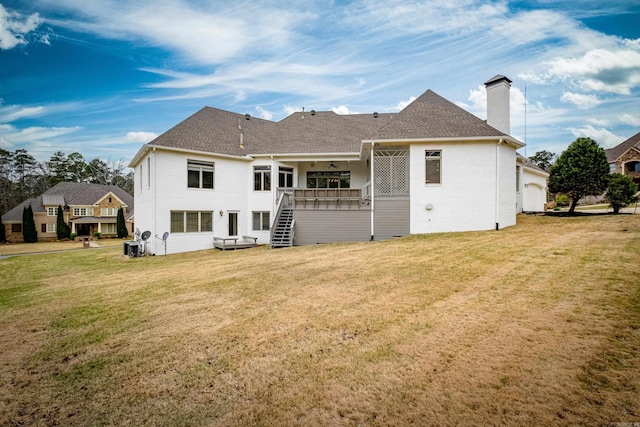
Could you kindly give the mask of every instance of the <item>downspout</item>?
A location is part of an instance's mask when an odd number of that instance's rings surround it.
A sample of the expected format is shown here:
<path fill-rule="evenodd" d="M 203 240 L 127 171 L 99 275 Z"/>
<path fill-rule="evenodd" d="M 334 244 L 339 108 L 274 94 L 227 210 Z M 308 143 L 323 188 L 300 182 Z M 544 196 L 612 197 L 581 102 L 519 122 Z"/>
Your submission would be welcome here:
<path fill-rule="evenodd" d="M 499 229 L 499 217 L 500 195 L 499 187 L 500 165 L 500 145 L 504 142 L 503 139 L 499 139 L 496 145 L 496 169 L 495 192 L 495 228 L 497 232 Z"/>
<path fill-rule="evenodd" d="M 157 183 L 155 180 L 156 174 L 156 170 L 155 155 L 156 149 L 154 146 L 150 155 L 152 167 L 152 174 L 149 184 L 151 188 L 152 206 L 152 217 L 153 235 L 157 235 L 158 230 L 158 226 L 156 223 L 156 191 Z M 153 250 L 155 254 L 156 242 L 156 238 L 153 241 Z"/>
<path fill-rule="evenodd" d="M 374 239 L 374 215 L 375 197 L 374 168 L 374 142 L 371 142 L 370 159 L 370 193 L 371 191 L 370 198 L 370 224 L 371 236 L 370 240 L 373 241 Z"/>

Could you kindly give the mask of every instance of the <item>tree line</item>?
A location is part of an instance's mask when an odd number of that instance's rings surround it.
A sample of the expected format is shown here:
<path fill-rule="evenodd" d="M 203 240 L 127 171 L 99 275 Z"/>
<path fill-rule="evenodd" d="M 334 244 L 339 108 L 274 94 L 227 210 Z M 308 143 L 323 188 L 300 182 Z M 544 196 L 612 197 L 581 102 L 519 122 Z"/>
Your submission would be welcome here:
<path fill-rule="evenodd" d="M 133 172 L 127 168 L 127 162 L 121 160 L 109 163 L 97 158 L 87 161 L 82 154 L 75 152 L 68 155 L 60 151 L 54 153 L 47 161 L 39 162 L 24 149 L 18 149 L 12 152 L 0 148 L 0 213 L 8 211 L 25 200 L 40 195 L 60 182 L 82 182 L 109 185 L 116 185 L 133 195 Z"/>

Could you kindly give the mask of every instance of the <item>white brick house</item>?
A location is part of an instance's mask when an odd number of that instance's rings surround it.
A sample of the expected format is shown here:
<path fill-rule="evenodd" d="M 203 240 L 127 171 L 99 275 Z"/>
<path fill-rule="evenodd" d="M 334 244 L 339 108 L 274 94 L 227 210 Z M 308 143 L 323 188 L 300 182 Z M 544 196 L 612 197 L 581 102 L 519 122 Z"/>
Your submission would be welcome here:
<path fill-rule="evenodd" d="M 137 226 L 158 236 L 170 231 L 167 253 L 213 248 L 214 239 L 253 237 L 260 243 L 275 246 L 299 245 L 334 242 L 379 240 L 407 234 L 498 229 L 516 224 L 516 212 L 522 211 L 521 189 L 516 189 L 517 149 L 525 145 L 509 134 L 509 79 L 499 75 L 485 83 L 489 92 L 488 123 L 429 90 L 398 113 L 341 115 L 330 112 L 303 111 L 295 113 L 276 123 L 232 112 L 206 107 L 142 147 L 130 163 L 135 172 L 135 208 Z M 160 239 L 150 239 L 149 251 L 159 254 L 164 253 Z"/>

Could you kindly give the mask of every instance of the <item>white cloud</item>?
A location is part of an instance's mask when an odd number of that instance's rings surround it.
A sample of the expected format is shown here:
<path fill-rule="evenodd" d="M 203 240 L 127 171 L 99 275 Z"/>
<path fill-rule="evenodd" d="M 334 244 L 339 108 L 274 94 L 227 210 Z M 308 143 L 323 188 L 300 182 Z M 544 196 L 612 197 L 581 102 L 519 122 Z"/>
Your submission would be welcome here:
<path fill-rule="evenodd" d="M 546 85 L 548 82 L 547 78 L 543 75 L 539 75 L 532 73 L 524 73 L 522 74 L 518 74 L 517 77 L 521 80 L 537 85 Z"/>
<path fill-rule="evenodd" d="M 273 115 L 272 113 L 261 106 L 256 106 L 255 109 L 258 114 L 259 117 L 266 120 L 271 120 L 273 119 Z"/>
<path fill-rule="evenodd" d="M 577 29 L 577 23 L 560 13 L 549 10 L 531 10 L 514 14 L 508 18 L 496 23 L 492 30 L 499 32 L 512 43 L 520 45 L 527 43 L 533 43 L 554 38 L 565 38 L 569 35 L 575 33 Z"/>
<path fill-rule="evenodd" d="M 4 107 L 0 102 L 0 123 L 8 123 L 22 118 L 31 117 L 35 117 L 43 115 L 45 111 L 45 108 L 41 106 L 33 107 L 23 107 L 15 105 L 12 105 Z"/>
<path fill-rule="evenodd" d="M 128 132 L 126 135 L 126 140 L 131 142 L 135 142 L 146 143 L 154 139 L 159 135 L 153 132 L 138 131 L 136 132 Z"/>
<path fill-rule="evenodd" d="M 590 125 L 588 125 L 581 128 L 570 128 L 568 129 L 576 138 L 581 137 L 588 137 L 594 140 L 599 143 L 602 147 L 607 148 L 613 147 L 626 139 L 621 136 L 616 135 L 610 131 L 604 128 L 595 128 Z"/>
<path fill-rule="evenodd" d="M 296 8 L 285 9 L 274 5 L 222 3 L 218 2 L 194 4 L 190 2 L 163 0 L 151 2 L 124 2 L 117 0 L 105 0 L 98 2 L 89 2 L 85 0 L 69 0 L 59 4 L 58 0 L 47 1 L 52 7 L 65 9 L 77 19 L 51 20 L 54 24 L 112 39 L 136 41 L 141 40 L 151 45 L 168 49 L 181 55 L 183 59 L 201 64 L 220 64 L 235 56 L 258 52 L 275 52 L 293 37 L 293 27 L 302 24 L 312 17 Z"/>
<path fill-rule="evenodd" d="M 588 121 L 590 123 L 597 126 L 603 127 L 608 126 L 610 125 L 610 121 L 606 119 L 589 118 Z"/>
<path fill-rule="evenodd" d="M 418 97 L 412 96 L 407 100 L 401 101 L 393 107 L 394 112 L 395 111 L 401 111 L 414 101 Z"/>
<path fill-rule="evenodd" d="M 288 116 L 300 110 L 297 107 L 289 105 L 284 105 L 283 108 L 284 113 L 285 111 L 286 116 Z"/>
<path fill-rule="evenodd" d="M 42 144 L 46 141 L 61 136 L 79 131 L 81 128 L 77 126 L 75 127 L 29 127 L 21 129 L 9 124 L 2 124 L 0 127 L 0 141 L 2 146 L 6 149 L 13 149 L 13 147 L 20 146 L 27 144 L 33 145 Z"/>
<path fill-rule="evenodd" d="M 625 124 L 627 124 L 633 126 L 640 126 L 640 116 L 634 116 L 630 114 L 624 114 L 620 117 L 620 121 Z"/>
<path fill-rule="evenodd" d="M 27 35 L 38 27 L 42 21 L 37 13 L 27 16 L 7 10 L 0 3 L 0 50 L 8 50 L 20 45 L 28 44 Z"/>
<path fill-rule="evenodd" d="M 640 49 L 626 42 L 623 47 L 616 49 L 595 49 L 587 51 L 581 58 L 557 58 L 549 63 L 551 74 L 558 77 L 575 81 L 579 85 L 588 90 L 608 92 L 626 95 L 630 94 L 631 89 L 640 85 Z"/>
<path fill-rule="evenodd" d="M 335 113 L 339 115 L 360 114 L 356 112 L 350 110 L 347 106 L 342 105 L 337 107 L 332 107 L 331 110 Z"/>
<path fill-rule="evenodd" d="M 357 24 L 365 28 L 374 28 L 384 33 L 392 32 L 397 33 L 411 34 L 427 32 L 454 32 L 459 31 L 468 32 L 478 28 L 487 28 L 493 23 L 502 19 L 508 11 L 506 3 L 498 2 L 489 4 L 470 0 L 433 0 L 425 2 L 408 2 L 401 0 L 385 0 L 383 1 L 366 1 L 356 2 L 350 5 L 351 13 L 348 18 L 348 24 Z"/>
<path fill-rule="evenodd" d="M 580 94 L 569 92 L 564 92 L 561 98 L 560 97 L 561 101 L 571 103 L 575 105 L 580 109 L 590 109 L 598 106 L 601 102 L 596 96 L 592 95 L 588 95 Z"/>

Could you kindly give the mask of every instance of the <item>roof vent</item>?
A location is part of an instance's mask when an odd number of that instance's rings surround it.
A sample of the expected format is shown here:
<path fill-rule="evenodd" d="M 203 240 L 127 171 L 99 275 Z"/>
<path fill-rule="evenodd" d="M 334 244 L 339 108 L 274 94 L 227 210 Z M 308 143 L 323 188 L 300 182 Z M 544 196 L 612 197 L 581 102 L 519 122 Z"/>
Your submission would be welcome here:
<path fill-rule="evenodd" d="M 245 114 L 245 118 L 246 120 L 250 120 L 251 117 L 250 114 L 246 113 L 248 114 Z"/>
<path fill-rule="evenodd" d="M 316 111 L 312 109 L 310 112 L 312 116 L 315 116 L 316 112 Z"/>
<path fill-rule="evenodd" d="M 373 115 L 374 118 L 378 118 L 378 112 L 374 112 Z"/>

